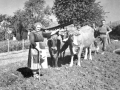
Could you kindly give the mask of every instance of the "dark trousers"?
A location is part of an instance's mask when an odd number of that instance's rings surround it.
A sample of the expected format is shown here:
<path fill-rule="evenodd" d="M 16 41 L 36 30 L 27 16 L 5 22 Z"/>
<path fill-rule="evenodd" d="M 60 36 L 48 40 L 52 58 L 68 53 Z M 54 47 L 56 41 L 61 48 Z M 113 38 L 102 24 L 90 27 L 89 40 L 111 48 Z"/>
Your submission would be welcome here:
<path fill-rule="evenodd" d="M 102 42 L 103 45 L 102 50 L 105 51 L 106 49 L 107 40 L 107 36 L 105 35 L 106 36 L 101 36 L 100 38 Z"/>

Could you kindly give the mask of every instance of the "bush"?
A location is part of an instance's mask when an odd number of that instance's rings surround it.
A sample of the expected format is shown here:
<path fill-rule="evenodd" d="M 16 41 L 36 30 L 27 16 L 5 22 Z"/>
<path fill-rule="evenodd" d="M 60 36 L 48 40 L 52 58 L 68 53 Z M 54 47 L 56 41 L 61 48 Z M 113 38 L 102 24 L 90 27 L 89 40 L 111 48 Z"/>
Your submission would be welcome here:
<path fill-rule="evenodd" d="M 23 46 L 22 41 L 16 41 L 10 40 L 9 43 L 9 51 L 12 51 L 22 50 Z M 0 42 L 0 53 L 5 52 L 7 52 L 8 50 L 8 41 L 7 40 L 5 41 Z M 29 47 L 29 40 L 25 40 L 24 45 L 24 49 L 28 49 Z"/>
<path fill-rule="evenodd" d="M 15 40 L 17 41 L 10 40 L 9 43 L 9 51 L 15 51 L 22 50 L 23 48 L 23 41 L 19 41 Z M 8 52 L 8 41 L 7 40 L 5 41 L 1 41 L 0 44 L 0 53 L 7 52 Z M 30 40 L 25 40 L 24 43 L 24 49 L 27 49 L 28 49 L 30 44 L 29 41 Z M 47 39 L 44 39 L 44 40 L 46 43 L 45 47 L 46 45 L 47 47 Z"/>
<path fill-rule="evenodd" d="M 109 24 L 108 25 L 112 28 L 112 32 L 110 33 L 110 37 L 113 39 L 119 39 L 120 41 L 120 21 L 115 21 L 117 22 L 113 22 Z"/>

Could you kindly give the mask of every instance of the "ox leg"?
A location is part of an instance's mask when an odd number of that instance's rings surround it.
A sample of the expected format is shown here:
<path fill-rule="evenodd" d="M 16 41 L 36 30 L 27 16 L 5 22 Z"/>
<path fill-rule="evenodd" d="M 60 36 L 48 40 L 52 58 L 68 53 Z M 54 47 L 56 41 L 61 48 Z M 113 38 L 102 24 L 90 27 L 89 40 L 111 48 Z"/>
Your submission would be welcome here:
<path fill-rule="evenodd" d="M 81 56 L 81 54 L 83 50 L 83 47 L 80 47 L 78 51 L 78 55 L 77 53 L 78 59 L 78 66 L 81 66 L 81 60 L 80 62 Z"/>
<path fill-rule="evenodd" d="M 58 62 L 59 54 L 62 54 L 59 52 L 57 52 L 55 56 L 55 60 L 56 58 L 55 63 L 55 67 L 58 67 Z M 58 50 L 58 49 L 57 48 L 57 50 Z"/>
<path fill-rule="evenodd" d="M 63 57 L 63 52 L 62 52 L 60 53 L 59 53 L 61 60 Z"/>
<path fill-rule="evenodd" d="M 58 67 L 58 64 L 57 66 L 58 62 L 58 57 L 55 62 L 55 67 Z"/>
<path fill-rule="evenodd" d="M 70 67 L 74 66 L 73 65 L 73 58 L 74 56 L 72 54 L 71 58 Z"/>
<path fill-rule="evenodd" d="M 55 61 L 52 55 L 51 57 L 51 61 L 52 67 L 55 67 Z"/>
<path fill-rule="evenodd" d="M 55 55 L 55 67 L 58 67 L 58 55 L 59 54 Z"/>
<path fill-rule="evenodd" d="M 55 67 L 55 60 L 53 56 L 51 56 L 52 66 Z"/>
<path fill-rule="evenodd" d="M 85 54 L 84 59 L 87 60 L 88 50 L 88 48 L 85 48 Z"/>
<path fill-rule="evenodd" d="M 69 46 L 70 51 L 71 55 L 71 58 L 70 67 L 74 66 L 73 65 L 73 60 L 74 54 L 72 48 L 72 46 Z"/>
<path fill-rule="evenodd" d="M 92 51 L 91 53 L 91 48 L 89 48 L 89 59 L 92 60 L 92 53 L 91 55 Z"/>
<path fill-rule="evenodd" d="M 61 59 L 63 59 L 65 55 L 65 51 L 61 52 L 60 55 Z"/>
<path fill-rule="evenodd" d="M 63 53 L 63 59 L 65 56 L 65 50 Z"/>
<path fill-rule="evenodd" d="M 49 50 L 51 61 L 52 66 L 55 67 L 55 60 L 54 56 L 52 52 L 52 49 L 50 47 Z"/>

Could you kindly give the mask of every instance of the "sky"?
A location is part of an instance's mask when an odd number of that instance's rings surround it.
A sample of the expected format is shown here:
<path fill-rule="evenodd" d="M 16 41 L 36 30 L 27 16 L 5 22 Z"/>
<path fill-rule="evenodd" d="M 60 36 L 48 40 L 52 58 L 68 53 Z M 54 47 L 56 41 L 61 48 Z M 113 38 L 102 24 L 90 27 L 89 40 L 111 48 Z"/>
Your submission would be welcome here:
<path fill-rule="evenodd" d="M 110 12 L 109 13 L 105 15 L 107 15 L 106 21 L 108 22 L 112 21 L 111 22 L 120 20 L 120 0 L 96 0 L 102 2 L 100 3 L 103 7 L 103 8 L 106 12 Z"/>
<path fill-rule="evenodd" d="M 111 21 L 112 22 L 119 20 L 120 20 L 120 0 L 97 0 L 95 1 L 100 1 L 101 6 L 103 6 L 103 8 L 106 12 L 110 12 L 107 14 L 106 13 L 107 18 L 106 16 L 106 21 L 109 22 Z M 29 0 L 0 0 L 0 14 L 4 14 L 13 15 L 15 11 L 19 9 L 23 9 L 24 5 L 25 2 Z M 53 2 L 55 0 L 45 0 L 47 5 L 51 6 L 52 8 Z"/>

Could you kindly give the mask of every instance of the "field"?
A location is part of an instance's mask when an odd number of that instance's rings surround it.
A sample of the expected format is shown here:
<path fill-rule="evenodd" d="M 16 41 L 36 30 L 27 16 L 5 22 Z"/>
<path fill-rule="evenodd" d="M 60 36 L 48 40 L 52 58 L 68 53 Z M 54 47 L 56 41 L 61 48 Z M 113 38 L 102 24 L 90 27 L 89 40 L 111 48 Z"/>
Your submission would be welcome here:
<path fill-rule="evenodd" d="M 120 48 L 120 41 L 116 42 L 117 41 L 112 41 L 112 42 L 107 48 L 107 53 L 106 51 L 104 55 L 101 55 L 99 52 L 98 54 L 93 56 L 93 60 L 83 60 L 83 57 L 82 60 L 82 66 L 80 67 L 76 65 L 77 60 L 75 58 L 73 67 L 69 67 L 70 58 L 69 53 L 67 53 L 65 59 L 61 60 L 59 60 L 59 68 L 55 68 L 51 67 L 50 58 L 48 57 L 49 64 L 49 68 L 45 70 L 46 69 L 41 69 L 40 76 L 41 74 L 40 81 L 37 79 L 33 79 L 31 70 L 27 68 L 27 60 L 28 50 L 20 51 L 16 51 L 8 53 L 4 53 L 0 54 L 0 90 L 120 90 L 120 55 L 113 53 L 112 53 L 114 49 Z"/>

